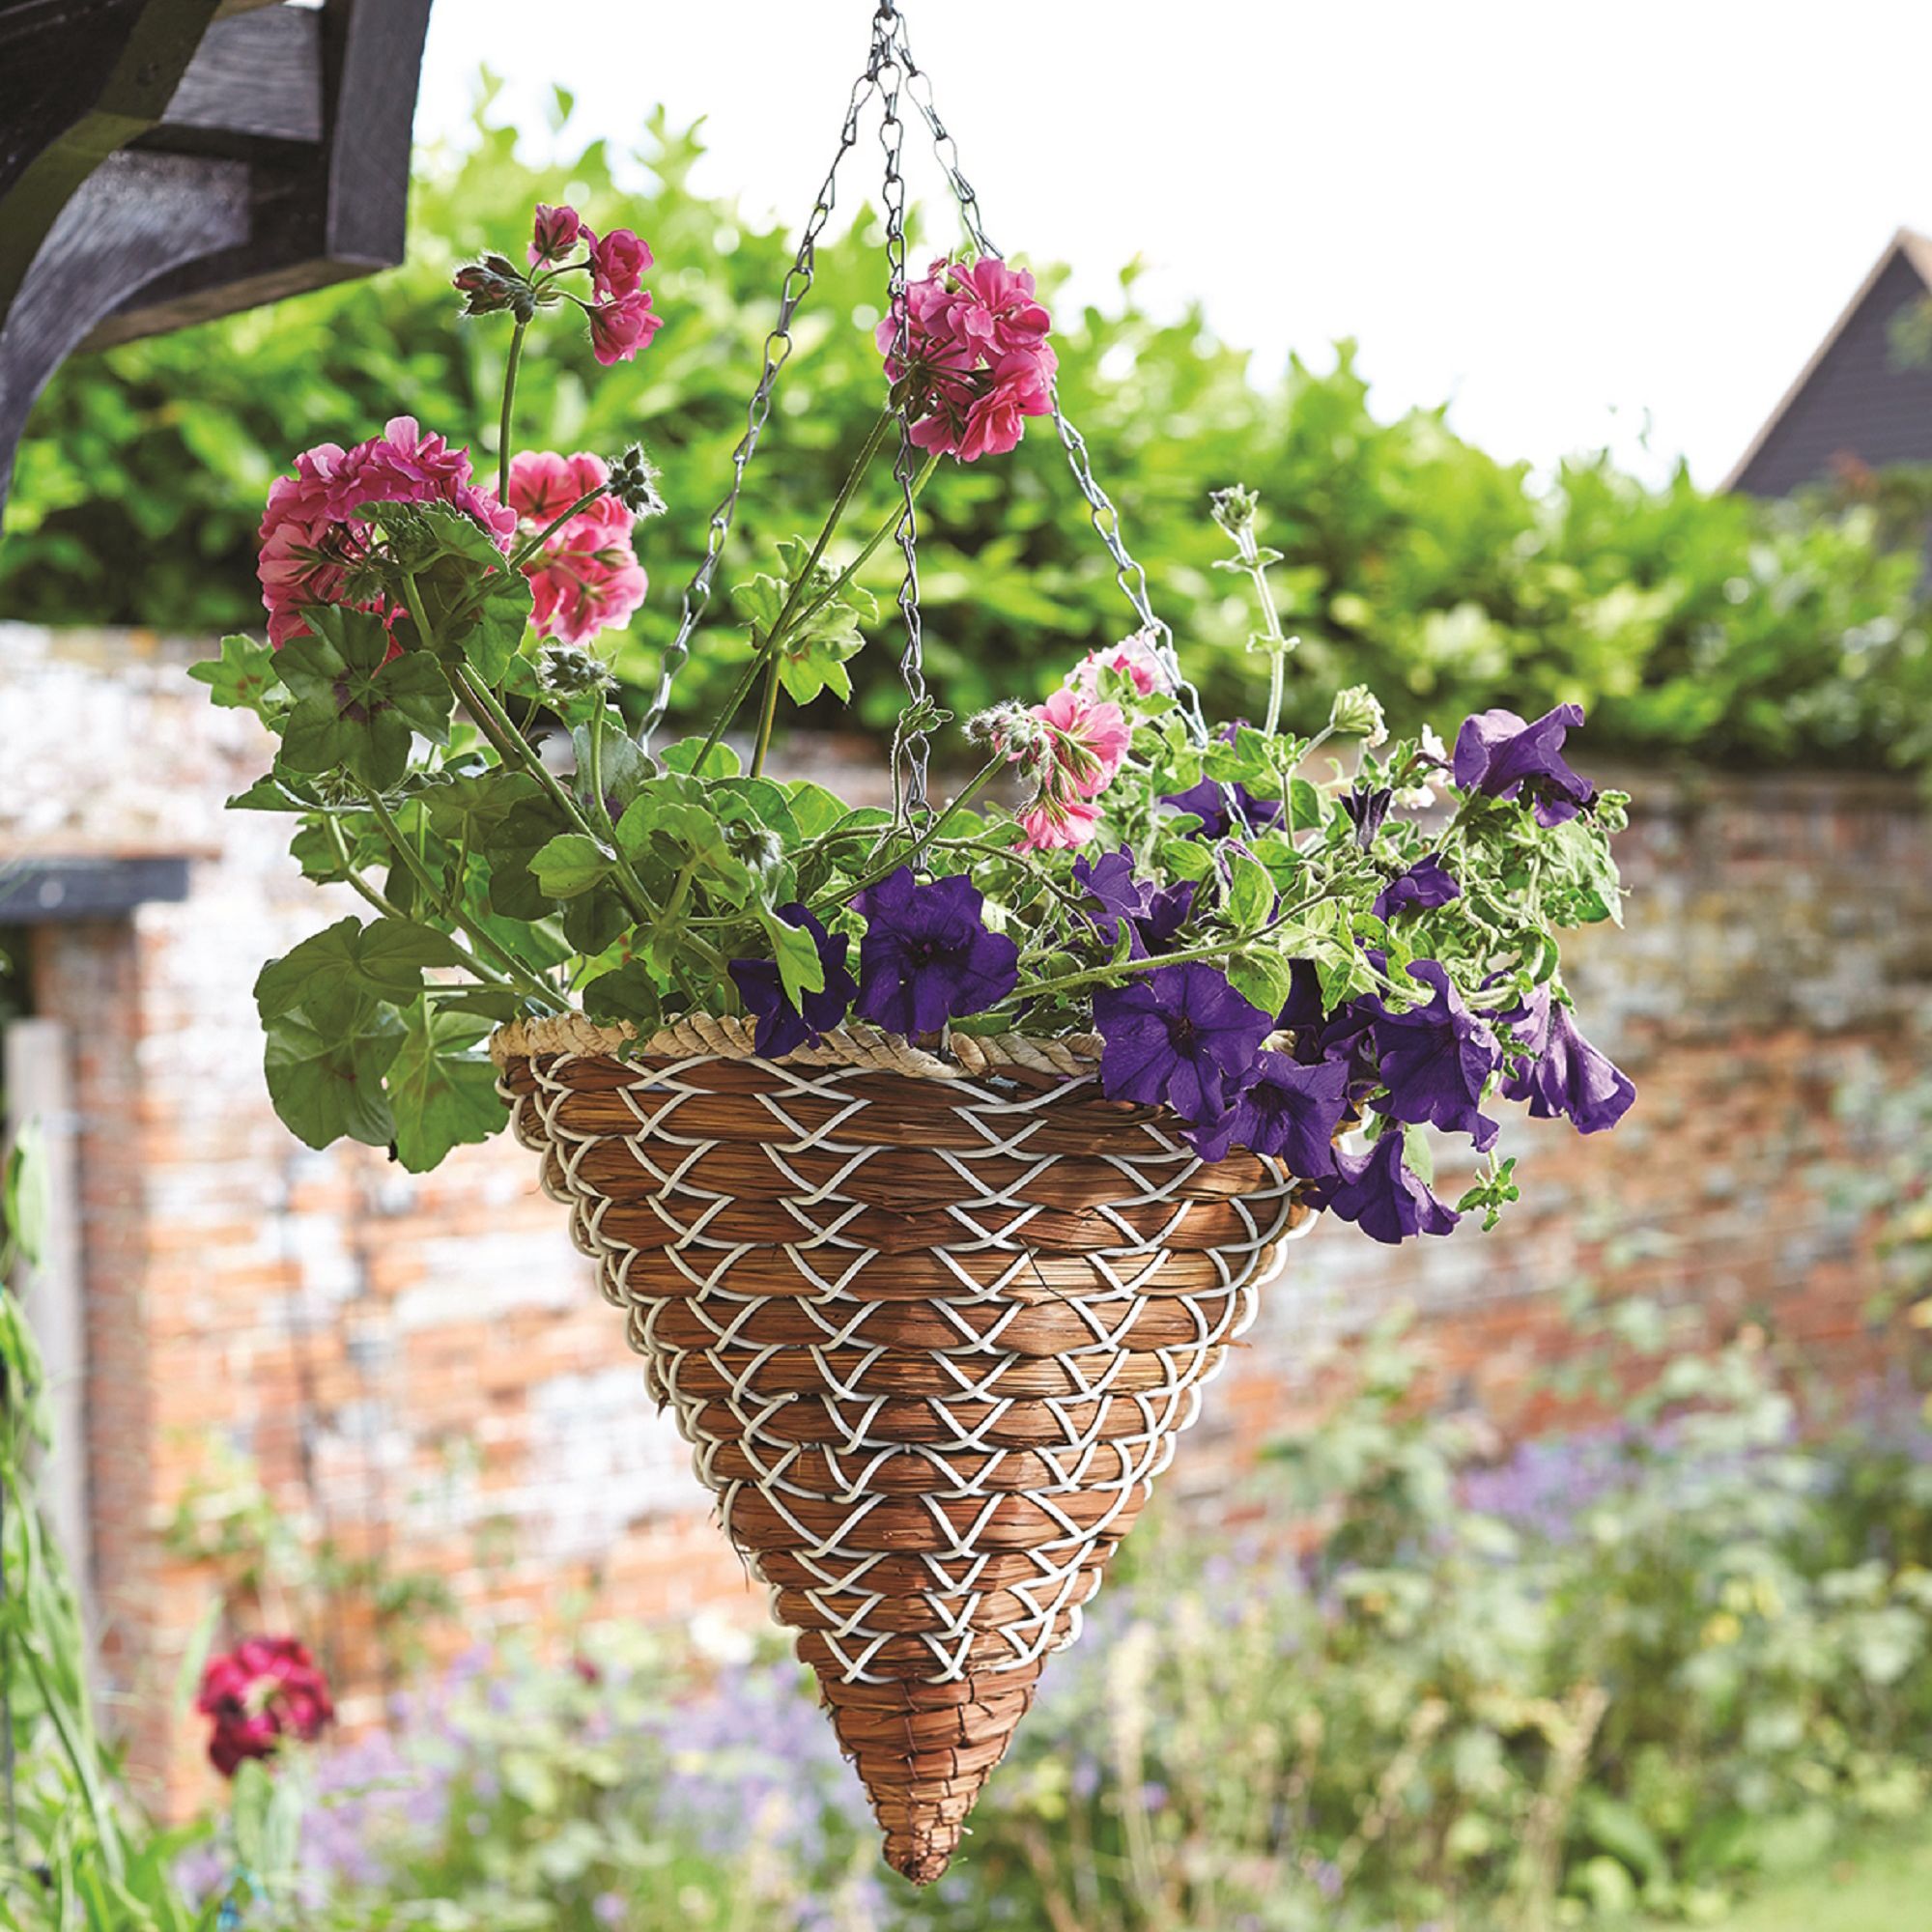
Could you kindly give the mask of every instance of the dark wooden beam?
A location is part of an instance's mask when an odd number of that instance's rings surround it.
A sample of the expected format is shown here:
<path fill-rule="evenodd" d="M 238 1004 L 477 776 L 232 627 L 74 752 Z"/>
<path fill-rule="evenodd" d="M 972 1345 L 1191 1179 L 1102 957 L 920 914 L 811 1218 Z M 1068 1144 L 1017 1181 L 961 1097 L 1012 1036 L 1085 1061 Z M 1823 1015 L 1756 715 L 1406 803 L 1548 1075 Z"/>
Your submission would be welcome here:
<path fill-rule="evenodd" d="M 144 902 L 181 902 L 188 896 L 189 864 L 184 857 L 132 859 L 79 859 L 11 863 L 0 867 L 0 924 L 19 925 L 123 917 Z"/>
<path fill-rule="evenodd" d="M 220 0 L 0 0 L 0 508 L 4 505 L 13 454 L 34 398 L 65 355 L 187 325 L 397 264 L 404 252 L 412 128 L 430 0 L 327 0 L 320 10 Z M 153 208 L 121 208 L 128 197 L 153 196 Z"/>

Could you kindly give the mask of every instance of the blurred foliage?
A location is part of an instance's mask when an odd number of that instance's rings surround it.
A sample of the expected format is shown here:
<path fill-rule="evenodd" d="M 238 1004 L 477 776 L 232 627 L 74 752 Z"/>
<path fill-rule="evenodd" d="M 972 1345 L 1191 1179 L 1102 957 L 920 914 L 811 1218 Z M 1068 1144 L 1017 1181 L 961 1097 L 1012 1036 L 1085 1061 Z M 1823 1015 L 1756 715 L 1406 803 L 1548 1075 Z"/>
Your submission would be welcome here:
<path fill-rule="evenodd" d="M 1240 598 L 1207 569 L 1216 543 L 1201 512 L 1208 489 L 1241 479 L 1281 510 L 1266 538 L 1283 552 L 1284 617 L 1304 638 L 1295 729 L 1319 726 L 1311 694 L 1359 679 L 1384 695 L 1399 731 L 1500 701 L 1528 714 L 1573 697 L 1592 708 L 1592 748 L 1748 766 L 1912 764 L 1932 749 L 1932 668 L 1914 554 L 1886 551 L 1871 504 L 1834 511 L 1704 495 L 1682 474 L 1654 490 L 1589 457 L 1544 481 L 1467 445 L 1433 411 L 1378 420 L 1348 343 L 1324 371 L 1297 361 L 1283 382 L 1257 388 L 1244 355 L 1209 337 L 1198 312 L 1163 326 L 1139 309 L 1128 271 L 1117 310 L 1059 311 L 1064 394 L 1215 711 L 1259 702 Z M 649 237 L 661 264 L 650 279 L 670 325 L 635 367 L 600 373 L 577 331 L 552 326 L 526 361 L 518 418 L 528 440 L 611 451 L 640 432 L 663 466 L 672 514 L 650 526 L 643 556 L 656 581 L 619 668 L 649 679 L 728 467 L 793 242 L 690 188 L 698 139 L 657 117 L 635 163 L 595 142 L 565 165 L 527 166 L 511 129 L 488 125 L 488 92 L 473 144 L 421 155 L 409 265 L 396 272 L 69 364 L 36 410 L 0 555 L 0 601 L 14 616 L 209 632 L 259 624 L 251 537 L 269 483 L 299 447 L 355 440 L 402 411 L 487 451 L 506 331 L 455 320 L 450 270 L 485 243 L 520 250 L 534 200 L 572 199 L 600 226 L 619 217 Z M 924 497 L 928 659 L 935 688 L 962 714 L 1027 684 L 1043 691 L 1078 654 L 1129 629 L 1128 614 L 1051 433 L 1039 424 L 1012 459 L 947 469 Z M 780 538 L 816 524 L 880 399 L 871 336 L 884 279 L 876 221 L 822 248 L 765 445 L 752 470 L 726 576 L 763 564 Z M 720 599 L 678 696 L 686 718 L 713 710 L 745 648 Z M 881 727 L 895 710 L 893 650 L 854 663 L 864 718 Z M 867 569 L 873 588 L 892 590 L 889 547 Z M 927 223 L 935 247 L 953 240 L 946 219 Z"/>

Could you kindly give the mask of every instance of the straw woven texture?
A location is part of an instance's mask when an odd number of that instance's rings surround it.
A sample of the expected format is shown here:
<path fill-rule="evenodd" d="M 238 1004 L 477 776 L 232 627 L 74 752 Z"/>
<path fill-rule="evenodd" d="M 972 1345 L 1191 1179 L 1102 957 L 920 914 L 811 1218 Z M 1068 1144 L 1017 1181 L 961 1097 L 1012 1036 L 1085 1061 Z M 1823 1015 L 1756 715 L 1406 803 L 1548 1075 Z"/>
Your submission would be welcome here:
<path fill-rule="evenodd" d="M 1048 1070 L 1066 1043 L 977 1044 L 980 1074 L 926 1054 L 936 1070 L 880 1070 L 883 1037 L 829 1036 L 825 1048 L 779 1064 L 751 1057 L 743 1036 L 665 1034 L 631 1045 L 578 1019 L 507 1028 L 493 1043 L 519 1138 L 542 1155 L 544 1187 L 571 1207 L 573 1230 L 645 1362 L 647 1388 L 673 1411 L 733 1542 L 774 1592 L 774 1610 L 818 1676 L 841 1745 L 865 1782 L 894 1868 L 922 1885 L 943 1873 L 974 1801 L 1031 1702 L 1045 1656 L 1078 1636 L 1082 1607 L 1200 1406 L 1201 1386 L 1249 1321 L 1283 1239 L 1311 1218 L 1279 1164 L 1242 1153 L 1204 1166 L 1158 1111 L 1104 1100 L 1090 1074 Z"/>

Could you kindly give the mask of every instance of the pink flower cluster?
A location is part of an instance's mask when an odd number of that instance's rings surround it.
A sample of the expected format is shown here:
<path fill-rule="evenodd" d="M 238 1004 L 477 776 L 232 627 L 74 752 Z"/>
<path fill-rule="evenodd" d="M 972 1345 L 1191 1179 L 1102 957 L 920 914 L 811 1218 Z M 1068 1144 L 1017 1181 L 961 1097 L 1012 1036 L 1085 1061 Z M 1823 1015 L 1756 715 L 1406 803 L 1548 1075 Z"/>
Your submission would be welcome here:
<path fill-rule="evenodd" d="M 1034 727 L 1009 754 L 1016 762 L 1024 761 L 1034 784 L 1034 795 L 1018 816 L 1023 830 L 1022 850 L 1072 849 L 1092 840 L 1101 809 L 1094 802 L 1118 775 L 1131 741 L 1131 728 L 1119 705 L 1063 688 L 1026 713 Z"/>
<path fill-rule="evenodd" d="M 643 602 L 649 582 L 632 546 L 632 513 L 611 496 L 599 495 L 562 525 L 525 566 L 534 596 L 533 621 L 539 633 L 574 645 L 584 643 L 601 629 L 623 625 Z M 593 454 L 582 452 L 567 457 L 550 451 L 525 451 L 512 459 L 509 501 L 526 536 L 542 530 L 609 480 L 609 465 Z"/>
<path fill-rule="evenodd" d="M 595 300 L 587 308 L 594 355 L 605 367 L 633 359 L 639 349 L 648 347 L 664 320 L 653 312 L 653 295 L 640 287 L 642 273 L 655 265 L 651 249 L 633 230 L 615 229 L 600 238 L 572 207 L 537 205 L 528 255 L 531 268 L 552 268 L 562 263 L 563 258 L 580 241 L 589 252 L 582 264 L 591 270 Z"/>
<path fill-rule="evenodd" d="M 307 632 L 298 613 L 304 605 L 341 603 L 350 573 L 368 557 L 368 520 L 356 514 L 361 506 L 377 502 L 443 502 L 473 518 L 505 551 L 516 525 L 515 514 L 472 479 L 468 449 L 449 447 L 442 436 L 422 434 L 414 417 L 397 415 L 386 424 L 383 435 L 348 448 L 326 442 L 297 457 L 295 476 L 278 478 L 271 487 L 260 531 L 258 567 L 270 643 L 276 647 Z"/>
<path fill-rule="evenodd" d="M 1098 693 L 1102 672 L 1114 672 L 1128 678 L 1139 696 L 1173 693 L 1174 680 L 1162 663 L 1151 631 L 1136 632 L 1108 652 L 1090 652 L 1067 677 L 1067 687 L 1092 700 Z"/>
<path fill-rule="evenodd" d="M 1032 273 L 989 257 L 971 263 L 936 262 L 926 277 L 907 287 L 903 303 L 906 336 L 904 359 L 897 356 L 899 308 L 879 324 L 875 336 L 893 384 L 909 382 L 914 442 L 928 452 L 956 455 L 962 462 L 1010 451 L 1021 439 L 1025 418 L 1049 412 L 1058 357 L 1049 343 L 1050 316 L 1036 298 Z"/>
<path fill-rule="evenodd" d="M 204 1671 L 195 1708 L 213 1720 L 209 1748 L 210 1760 L 223 1776 L 232 1777 L 244 1758 L 270 1758 L 287 1737 L 312 1743 L 335 1715 L 327 1681 L 305 1645 L 287 1637 L 255 1637 L 244 1640 L 232 1652 L 212 1657 Z"/>

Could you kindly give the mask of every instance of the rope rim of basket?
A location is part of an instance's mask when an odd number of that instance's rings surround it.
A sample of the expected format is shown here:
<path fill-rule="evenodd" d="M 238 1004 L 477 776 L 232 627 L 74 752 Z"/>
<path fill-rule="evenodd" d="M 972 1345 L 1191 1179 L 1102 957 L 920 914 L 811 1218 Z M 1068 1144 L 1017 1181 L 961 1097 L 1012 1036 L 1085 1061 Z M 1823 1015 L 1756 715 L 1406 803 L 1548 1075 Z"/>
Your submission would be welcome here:
<path fill-rule="evenodd" d="M 991 1035 L 952 1034 L 945 1053 L 919 1047 L 900 1037 L 854 1020 L 820 1036 L 818 1042 L 771 1059 L 772 1064 L 853 1067 L 947 1082 L 1009 1073 L 1025 1073 L 1071 1080 L 1091 1077 L 1098 1070 L 1102 1042 L 1096 1035 L 1039 1037 L 1009 1032 Z M 687 1014 L 644 1036 L 629 1021 L 603 1023 L 575 1012 L 511 1020 L 496 1030 L 489 1042 L 490 1055 L 500 1070 L 512 1060 L 557 1056 L 680 1060 L 702 1056 L 737 1060 L 763 1059 L 754 1042 L 755 1022 L 739 1015 Z"/>

